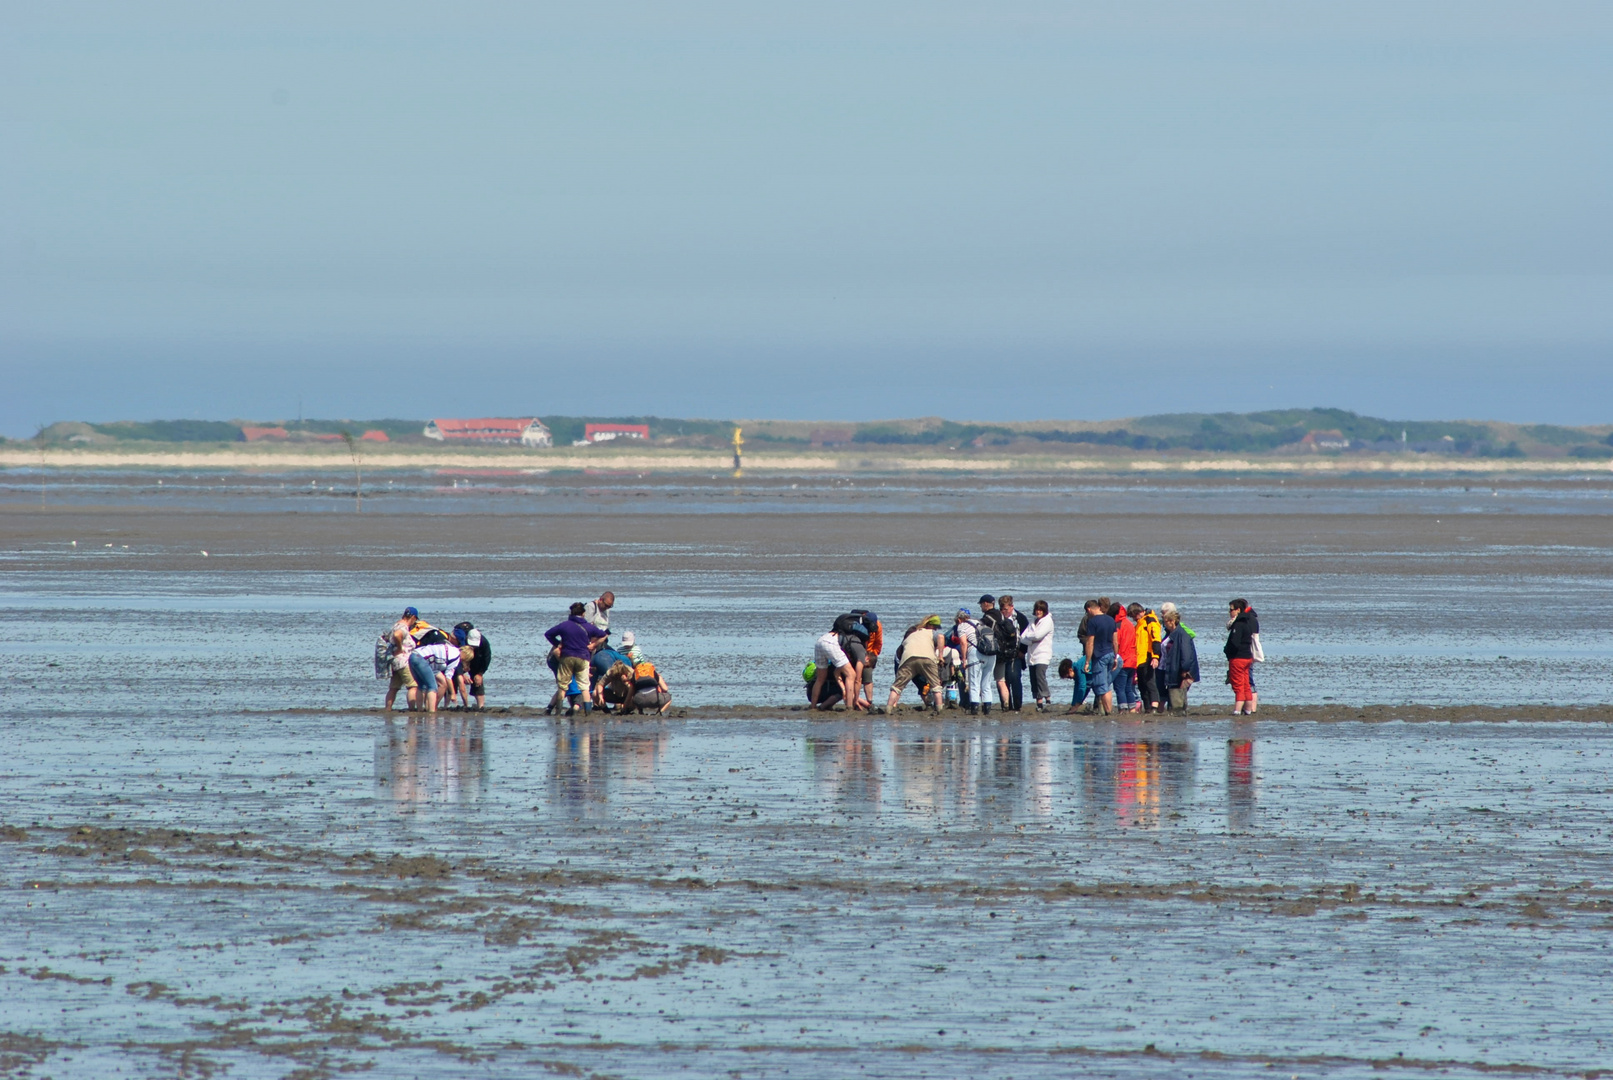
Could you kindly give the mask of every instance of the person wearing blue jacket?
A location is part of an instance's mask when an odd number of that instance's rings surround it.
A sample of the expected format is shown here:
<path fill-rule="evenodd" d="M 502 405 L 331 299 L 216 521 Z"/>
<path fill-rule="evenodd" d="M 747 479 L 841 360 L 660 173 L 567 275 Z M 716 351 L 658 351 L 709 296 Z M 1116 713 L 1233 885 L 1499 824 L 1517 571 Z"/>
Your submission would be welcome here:
<path fill-rule="evenodd" d="M 1159 611 L 1164 633 L 1160 643 L 1160 656 L 1157 674 L 1159 688 L 1167 697 L 1171 712 L 1185 712 L 1187 708 L 1187 694 L 1192 685 L 1200 679 L 1199 664 L 1193 637 L 1181 623 L 1180 615 L 1173 604 L 1164 604 Z"/>

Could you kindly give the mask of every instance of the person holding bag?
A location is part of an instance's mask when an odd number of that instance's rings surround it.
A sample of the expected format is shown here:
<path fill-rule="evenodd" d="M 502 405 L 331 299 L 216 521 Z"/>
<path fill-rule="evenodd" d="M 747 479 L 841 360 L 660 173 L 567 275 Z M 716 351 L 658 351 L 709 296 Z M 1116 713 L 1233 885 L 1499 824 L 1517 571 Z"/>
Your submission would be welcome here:
<path fill-rule="evenodd" d="M 1256 651 L 1260 649 L 1258 638 L 1259 624 L 1255 613 L 1246 600 L 1239 598 L 1229 602 L 1228 635 L 1224 650 L 1229 665 L 1227 681 L 1232 687 L 1235 699 L 1233 715 L 1253 715 L 1257 709 L 1257 697 L 1253 688 L 1252 667 L 1256 660 Z"/>

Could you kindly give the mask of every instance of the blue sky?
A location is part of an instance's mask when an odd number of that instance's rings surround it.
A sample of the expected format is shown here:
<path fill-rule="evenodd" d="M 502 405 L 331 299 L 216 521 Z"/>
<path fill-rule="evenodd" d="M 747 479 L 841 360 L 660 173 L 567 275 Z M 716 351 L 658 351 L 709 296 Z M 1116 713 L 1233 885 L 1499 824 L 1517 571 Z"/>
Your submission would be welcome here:
<path fill-rule="evenodd" d="M 1001 420 L 1328 404 L 1396 418 L 1475 417 L 1577 423 L 1613 421 L 1613 6 L 1606 3 L 812 3 L 373 4 L 5 3 L 0 10 L 0 264 L 0 433 L 23 436 L 51 420 L 176 417 L 395 416 L 515 412 L 861 419 L 932 414 Z"/>

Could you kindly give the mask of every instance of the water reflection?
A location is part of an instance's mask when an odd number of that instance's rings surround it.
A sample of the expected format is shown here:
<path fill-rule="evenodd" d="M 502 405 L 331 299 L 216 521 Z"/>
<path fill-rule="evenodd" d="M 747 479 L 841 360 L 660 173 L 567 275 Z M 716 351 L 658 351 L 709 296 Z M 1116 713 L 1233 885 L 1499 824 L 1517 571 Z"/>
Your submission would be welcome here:
<path fill-rule="evenodd" d="M 1196 774 L 1197 748 L 1192 740 L 1141 740 L 1076 742 L 1073 754 L 1087 816 L 1097 819 L 1110 815 L 1120 827 L 1158 828 L 1162 817 L 1175 813 L 1190 800 Z"/>
<path fill-rule="evenodd" d="M 1050 818 L 1054 810 L 1056 743 L 1044 739 L 1021 736 L 999 738 L 939 734 L 926 736 L 895 736 L 879 739 L 851 736 L 809 736 L 805 742 L 819 796 L 843 812 L 905 811 L 944 821 L 963 819 L 1011 820 Z"/>
<path fill-rule="evenodd" d="M 1051 815 L 1053 787 L 1053 744 L 1044 739 L 1034 739 L 1022 736 L 987 739 L 989 789 L 981 798 L 981 812 L 986 818 L 1007 820 L 1023 818 L 1042 819 Z"/>
<path fill-rule="evenodd" d="M 807 755 L 812 767 L 814 782 L 823 798 L 846 810 L 877 809 L 883 792 L 883 776 L 876 752 L 875 740 L 851 736 L 831 737 L 809 736 L 806 740 Z"/>
<path fill-rule="evenodd" d="M 487 772 L 487 753 L 481 717 L 428 716 L 400 722 L 389 720 L 384 734 L 377 739 L 375 762 L 377 789 L 395 802 L 408 808 L 421 803 L 473 803 L 480 799 Z"/>
<path fill-rule="evenodd" d="M 1254 741 L 1249 738 L 1233 738 L 1228 740 L 1227 761 L 1227 817 L 1229 830 L 1244 830 L 1252 827 L 1256 802 L 1254 760 Z"/>
<path fill-rule="evenodd" d="M 583 817 L 602 814 L 609 799 L 633 793 L 654 795 L 656 776 L 671 738 L 667 732 L 607 730 L 602 723 L 570 723 L 557 728 L 549 779 L 550 805 L 568 807 Z"/>

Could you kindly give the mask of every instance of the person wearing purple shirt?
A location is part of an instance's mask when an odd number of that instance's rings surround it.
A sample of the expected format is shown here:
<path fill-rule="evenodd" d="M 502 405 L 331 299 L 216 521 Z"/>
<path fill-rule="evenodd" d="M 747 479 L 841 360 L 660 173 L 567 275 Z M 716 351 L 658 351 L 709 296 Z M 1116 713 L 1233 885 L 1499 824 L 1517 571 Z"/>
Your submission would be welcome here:
<path fill-rule="evenodd" d="M 573 603 L 568 619 L 545 632 L 544 638 L 559 651 L 559 657 L 556 672 L 557 690 L 546 711 L 552 712 L 559 707 L 574 679 L 587 697 L 590 658 L 596 641 L 603 641 L 607 636 L 606 632 L 588 621 L 584 616 L 585 604 Z"/>

